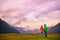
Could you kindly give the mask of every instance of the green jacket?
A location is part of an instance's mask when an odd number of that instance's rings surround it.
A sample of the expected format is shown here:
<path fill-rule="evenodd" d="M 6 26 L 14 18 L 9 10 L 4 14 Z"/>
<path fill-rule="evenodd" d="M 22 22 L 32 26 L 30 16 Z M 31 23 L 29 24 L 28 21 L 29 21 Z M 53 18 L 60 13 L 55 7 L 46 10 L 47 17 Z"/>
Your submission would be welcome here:
<path fill-rule="evenodd" d="M 44 24 L 44 31 L 47 31 L 48 29 L 49 28 L 45 25 L 47 24 Z"/>

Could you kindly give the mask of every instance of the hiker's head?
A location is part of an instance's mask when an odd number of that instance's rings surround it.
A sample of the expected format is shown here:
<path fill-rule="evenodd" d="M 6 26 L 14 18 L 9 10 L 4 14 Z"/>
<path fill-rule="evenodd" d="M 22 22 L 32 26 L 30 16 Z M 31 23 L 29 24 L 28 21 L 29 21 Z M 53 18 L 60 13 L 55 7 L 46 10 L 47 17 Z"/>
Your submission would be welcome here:
<path fill-rule="evenodd" d="M 46 26 L 46 24 L 43 25 Z"/>
<path fill-rule="evenodd" d="M 41 27 L 43 28 L 42 24 Z"/>

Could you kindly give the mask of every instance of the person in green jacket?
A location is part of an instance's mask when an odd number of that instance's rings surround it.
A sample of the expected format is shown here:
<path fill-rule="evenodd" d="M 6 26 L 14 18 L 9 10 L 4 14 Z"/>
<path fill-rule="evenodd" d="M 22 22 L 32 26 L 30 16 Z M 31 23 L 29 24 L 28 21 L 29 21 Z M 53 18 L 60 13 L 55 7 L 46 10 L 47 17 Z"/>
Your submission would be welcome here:
<path fill-rule="evenodd" d="M 44 31 L 45 37 L 47 37 L 47 33 L 48 27 L 47 28 L 46 24 L 44 24 Z"/>

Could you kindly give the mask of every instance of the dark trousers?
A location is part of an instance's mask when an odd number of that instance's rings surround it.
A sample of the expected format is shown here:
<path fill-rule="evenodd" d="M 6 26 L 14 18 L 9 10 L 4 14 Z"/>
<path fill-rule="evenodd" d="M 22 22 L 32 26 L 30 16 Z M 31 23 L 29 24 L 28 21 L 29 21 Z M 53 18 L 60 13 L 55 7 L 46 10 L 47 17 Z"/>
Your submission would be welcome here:
<path fill-rule="evenodd" d="M 47 37 L 47 31 L 44 31 L 45 37 Z"/>

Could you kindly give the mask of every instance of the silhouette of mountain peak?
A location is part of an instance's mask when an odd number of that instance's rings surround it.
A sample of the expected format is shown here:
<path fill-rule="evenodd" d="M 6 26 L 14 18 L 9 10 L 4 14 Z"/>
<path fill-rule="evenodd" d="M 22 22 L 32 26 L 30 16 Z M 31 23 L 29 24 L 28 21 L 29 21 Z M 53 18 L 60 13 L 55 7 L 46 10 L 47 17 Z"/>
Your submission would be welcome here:
<path fill-rule="evenodd" d="M 0 17 L 0 21 L 4 21 L 1 19 Z"/>
<path fill-rule="evenodd" d="M 60 23 L 59 23 L 55 26 L 60 25 Z"/>
<path fill-rule="evenodd" d="M 0 33 L 18 33 L 20 32 L 16 30 L 15 27 L 13 27 L 6 22 L 4 20 L 0 19 Z"/>
<path fill-rule="evenodd" d="M 55 26 L 51 27 L 52 28 L 48 30 L 48 32 L 53 33 L 60 33 L 60 23 L 56 24 Z"/>
<path fill-rule="evenodd" d="M 60 24 L 59 22 L 57 25 L 54 26 L 60 28 Z"/>

